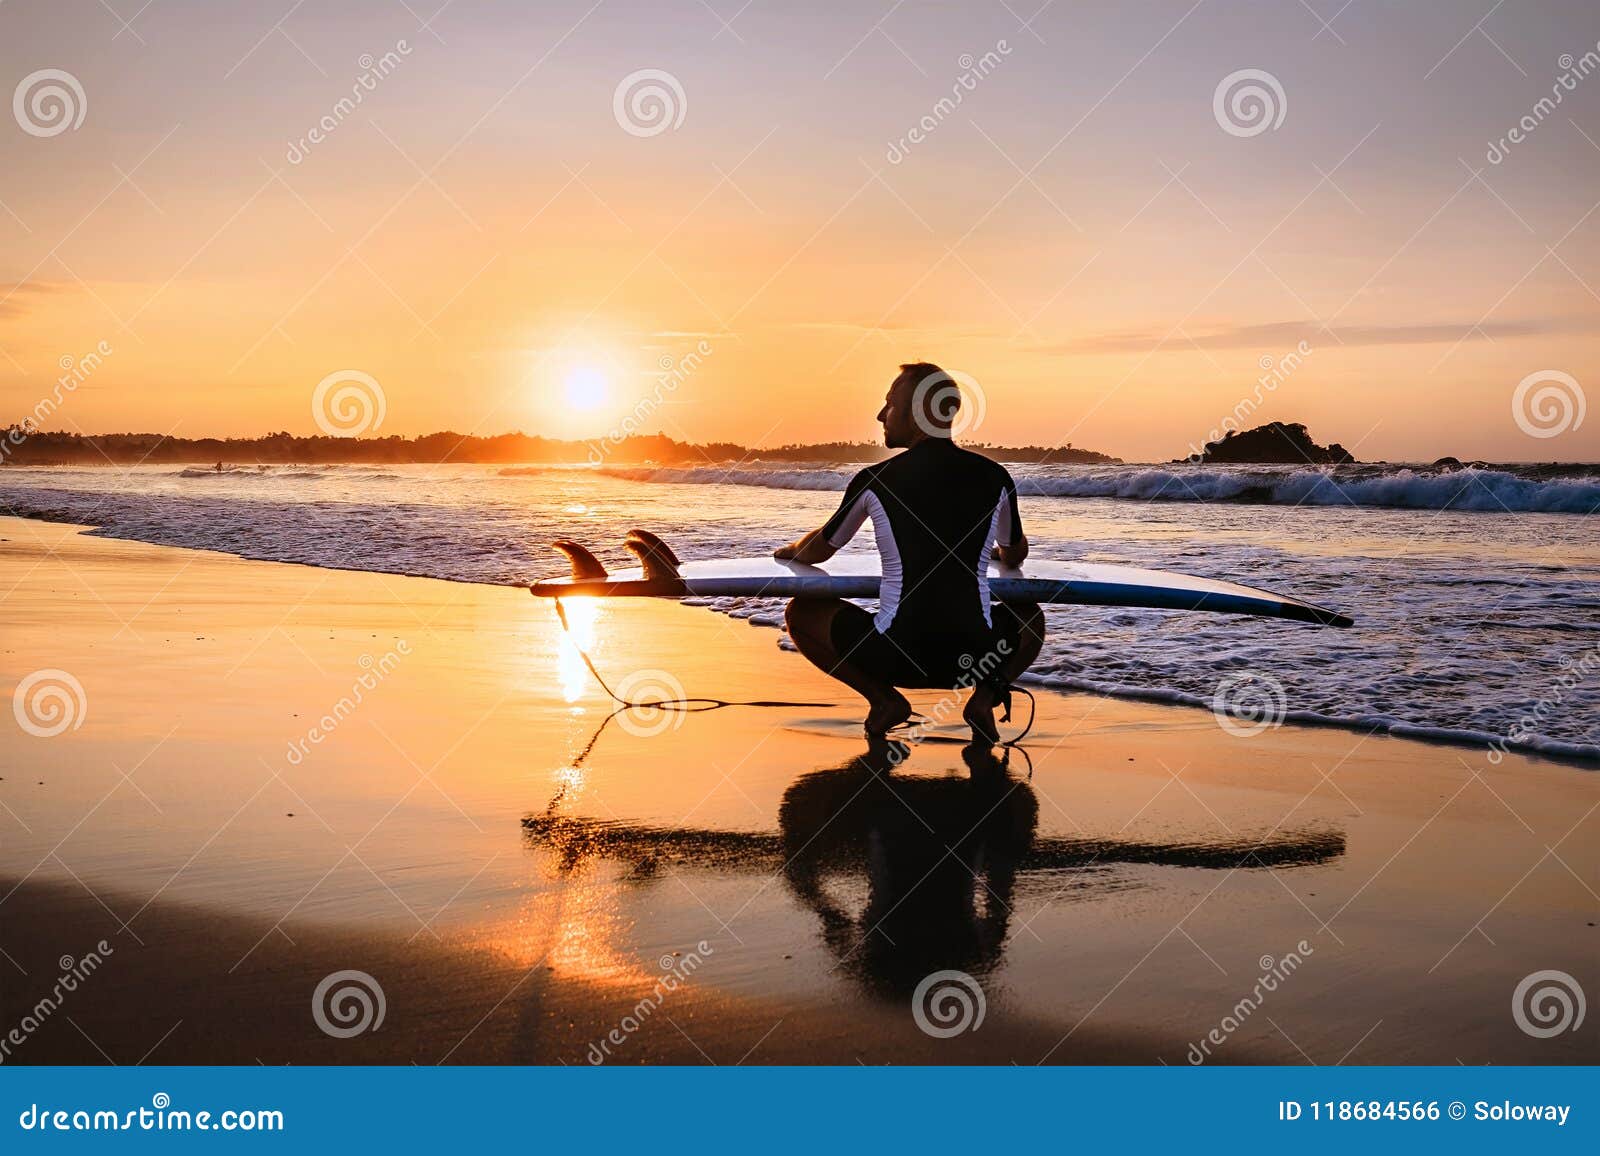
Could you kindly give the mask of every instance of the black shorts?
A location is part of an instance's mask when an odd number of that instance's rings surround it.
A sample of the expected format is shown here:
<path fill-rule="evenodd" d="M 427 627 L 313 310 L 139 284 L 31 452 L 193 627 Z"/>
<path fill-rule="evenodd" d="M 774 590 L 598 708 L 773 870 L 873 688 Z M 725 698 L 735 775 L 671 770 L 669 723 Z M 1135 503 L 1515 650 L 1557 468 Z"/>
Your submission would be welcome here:
<path fill-rule="evenodd" d="M 924 631 L 878 633 L 871 614 L 852 603 L 844 603 L 832 619 L 830 637 L 837 654 L 872 677 L 896 687 L 950 689 L 972 686 L 989 678 L 1001 678 L 1001 668 L 1017 650 L 1023 623 L 1014 608 L 1002 603 L 991 606 L 992 630 L 979 634 Z"/>

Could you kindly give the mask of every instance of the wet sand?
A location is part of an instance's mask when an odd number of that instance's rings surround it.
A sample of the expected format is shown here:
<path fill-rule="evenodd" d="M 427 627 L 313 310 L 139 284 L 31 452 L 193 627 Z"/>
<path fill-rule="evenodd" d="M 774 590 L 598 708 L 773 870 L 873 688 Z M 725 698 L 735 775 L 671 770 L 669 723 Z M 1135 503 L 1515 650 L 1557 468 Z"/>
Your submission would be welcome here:
<path fill-rule="evenodd" d="M 834 701 L 839 707 L 735 708 L 688 714 L 611 713 L 550 613 L 524 591 L 280 565 L 83 536 L 76 527 L 0 518 L 0 688 L 7 697 L 39 670 L 66 672 L 68 724 L 44 738 L 8 718 L 0 764 L 0 1035 L 30 1019 L 5 1063 L 564 1062 L 1005 1062 L 1570 1063 L 1600 1060 L 1592 1030 L 1540 1038 L 1518 1028 L 1512 994 L 1527 975 L 1555 969 L 1600 992 L 1600 779 L 1592 769 L 1320 728 L 1278 727 L 1240 738 L 1200 711 L 1074 695 L 1042 694 L 1028 762 L 964 756 L 959 742 L 923 741 L 895 766 L 859 738 L 856 705 L 763 630 L 691 607 L 637 601 L 572 607 L 597 667 L 623 694 Z M 383 1023 L 344 1038 L 319 1028 L 312 995 L 339 971 L 362 971 L 383 994 Z M 982 1024 L 943 1038 L 922 1030 L 911 1007 L 919 982 L 955 970 Z M 52 996 L 63 966 L 78 967 L 103 939 L 110 950 L 74 989 Z M 23 711 L 32 730 L 51 730 L 62 718 Z"/>

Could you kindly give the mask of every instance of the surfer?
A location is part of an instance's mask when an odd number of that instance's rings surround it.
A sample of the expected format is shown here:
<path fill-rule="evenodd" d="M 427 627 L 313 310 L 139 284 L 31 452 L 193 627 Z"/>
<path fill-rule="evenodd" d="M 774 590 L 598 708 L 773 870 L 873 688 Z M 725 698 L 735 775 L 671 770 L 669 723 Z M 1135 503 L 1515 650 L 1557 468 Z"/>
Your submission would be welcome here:
<path fill-rule="evenodd" d="M 876 616 L 841 598 L 798 597 L 788 604 L 785 623 L 797 649 L 815 665 L 863 695 L 869 703 L 866 733 L 878 737 L 909 719 L 913 710 L 899 688 L 972 689 L 962 715 L 978 740 L 996 742 L 995 706 L 1009 703 L 1009 686 L 1038 656 L 1044 639 L 1044 617 L 1038 605 L 992 604 L 989 599 L 987 569 L 991 557 L 1006 566 L 1020 566 L 1028 555 L 1013 479 L 1000 463 L 955 445 L 951 428 L 962 401 L 957 383 L 935 364 L 903 364 L 878 415 L 886 447 L 904 452 L 862 470 L 850 480 L 840 506 L 824 526 L 775 551 L 774 558 L 818 565 L 847 544 L 867 519 L 872 521 L 883 572 Z"/>

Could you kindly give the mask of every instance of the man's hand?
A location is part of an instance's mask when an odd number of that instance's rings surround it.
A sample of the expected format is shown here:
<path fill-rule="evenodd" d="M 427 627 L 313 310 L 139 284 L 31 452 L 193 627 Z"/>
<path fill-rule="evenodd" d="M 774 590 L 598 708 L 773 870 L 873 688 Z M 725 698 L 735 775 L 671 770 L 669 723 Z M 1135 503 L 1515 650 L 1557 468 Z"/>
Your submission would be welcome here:
<path fill-rule="evenodd" d="M 804 564 L 816 564 L 827 560 L 836 552 L 836 548 L 830 545 L 820 530 L 813 530 L 795 542 L 775 550 L 773 555 L 775 559 L 782 561 L 794 561 Z"/>
<path fill-rule="evenodd" d="M 1009 568 L 1018 568 L 1022 566 L 1029 554 L 1029 545 L 1025 536 L 1019 536 L 1018 542 L 1013 545 L 996 545 L 993 557 L 1003 566 Z"/>

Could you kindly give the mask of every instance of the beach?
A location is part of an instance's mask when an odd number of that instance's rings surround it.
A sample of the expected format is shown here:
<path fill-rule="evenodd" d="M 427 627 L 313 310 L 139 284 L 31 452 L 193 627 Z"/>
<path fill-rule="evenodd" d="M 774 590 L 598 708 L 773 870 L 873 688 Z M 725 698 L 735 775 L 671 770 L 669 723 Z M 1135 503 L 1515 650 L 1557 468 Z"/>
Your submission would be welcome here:
<path fill-rule="evenodd" d="M 1592 1030 L 1542 1036 L 1513 998 L 1528 977 L 1559 970 L 1593 992 L 1600 981 L 1600 778 L 1587 766 L 1330 726 L 1225 727 L 1203 709 L 1043 688 L 1025 754 L 972 756 L 945 725 L 891 758 L 867 748 L 855 702 L 762 628 L 701 608 L 635 600 L 570 607 L 574 635 L 621 694 L 834 703 L 615 716 L 546 604 L 518 588 L 242 559 L 222 553 L 87 536 L 80 525 L 0 518 L 0 686 L 16 709 L 0 754 L 0 1034 L 14 1027 L 5 1063 L 1317 1063 L 1591 1063 L 1600 1058 Z M 933 1011 L 913 1009 L 919 985 L 945 971 L 965 983 Z M 916 693 L 919 710 L 939 714 L 938 692 Z M 355 983 L 367 1004 L 336 999 Z"/>
<path fill-rule="evenodd" d="M 1207 707 L 1227 676 L 1246 674 L 1287 720 L 1469 743 L 1600 764 L 1600 544 L 1587 526 L 1600 494 L 1593 467 L 1445 470 L 1406 466 L 1278 467 L 1043 466 L 1013 462 L 1024 524 L 1038 559 L 1131 565 L 1237 582 L 1329 606 L 1358 618 L 1358 631 L 1283 630 L 1229 616 L 1119 607 L 1046 607 L 1053 629 L 1027 677 L 1033 686 Z M 25 467 L 0 473 L 0 509 L 34 518 L 95 526 L 97 535 L 341 569 L 517 586 L 566 567 L 547 544 L 558 537 L 579 540 L 613 568 L 635 563 L 620 545 L 634 527 L 649 529 L 690 560 L 763 554 L 823 523 L 838 505 L 847 478 L 859 467 L 774 461 L 656 470 L 549 466 L 320 464 L 232 466 L 222 471 L 153 463 L 129 468 Z M 782 626 L 782 603 L 773 599 L 721 597 L 700 605 L 774 630 Z M 873 543 L 862 533 L 847 550 L 872 558 Z"/>

